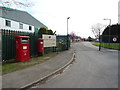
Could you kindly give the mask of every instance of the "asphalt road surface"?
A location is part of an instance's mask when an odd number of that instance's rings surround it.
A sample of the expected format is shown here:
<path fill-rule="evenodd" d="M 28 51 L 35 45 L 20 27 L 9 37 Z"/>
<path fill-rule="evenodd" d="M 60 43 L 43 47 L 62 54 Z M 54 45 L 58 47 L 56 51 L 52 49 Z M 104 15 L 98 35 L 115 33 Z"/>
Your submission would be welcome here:
<path fill-rule="evenodd" d="M 53 78 L 44 84 L 36 87 L 41 88 L 118 88 L 118 52 L 117 50 L 103 49 L 103 47 L 101 51 L 98 51 L 98 47 L 92 45 L 91 43 L 87 42 L 83 42 L 79 43 L 75 43 L 74 46 L 74 47 L 76 51 L 76 59 L 74 63 L 67 69 L 61 74 L 54 78 Z"/>

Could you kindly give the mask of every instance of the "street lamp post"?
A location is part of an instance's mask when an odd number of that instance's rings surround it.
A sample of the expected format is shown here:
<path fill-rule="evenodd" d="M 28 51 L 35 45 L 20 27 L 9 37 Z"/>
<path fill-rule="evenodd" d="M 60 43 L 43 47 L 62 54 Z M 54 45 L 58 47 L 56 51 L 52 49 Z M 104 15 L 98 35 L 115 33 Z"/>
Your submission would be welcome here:
<path fill-rule="evenodd" d="M 99 30 L 99 52 L 101 49 L 101 39 L 100 36 L 101 38 L 100 33 L 100 28 Z"/>
<path fill-rule="evenodd" d="M 111 23 L 111 19 L 103 19 L 105 20 L 109 20 L 109 42 L 108 40 L 109 44 L 110 46 L 110 36 L 111 26 L 110 28 Z"/>
<path fill-rule="evenodd" d="M 67 17 L 67 51 L 68 49 L 68 40 L 69 42 L 68 38 L 69 40 L 68 35 L 69 37 L 68 32 L 68 19 L 70 19 L 70 17 Z"/>
<path fill-rule="evenodd" d="M 70 19 L 70 17 L 67 17 L 67 36 L 68 34 L 68 19 Z"/>

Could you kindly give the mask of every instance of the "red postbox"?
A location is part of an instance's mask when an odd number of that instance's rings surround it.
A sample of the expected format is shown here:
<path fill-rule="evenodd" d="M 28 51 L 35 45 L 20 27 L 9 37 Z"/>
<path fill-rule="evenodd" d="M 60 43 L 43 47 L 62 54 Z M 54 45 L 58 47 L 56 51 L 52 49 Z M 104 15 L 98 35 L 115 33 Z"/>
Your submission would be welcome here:
<path fill-rule="evenodd" d="M 27 36 L 17 36 L 15 37 L 16 43 L 16 60 L 21 61 L 21 62 L 24 61 L 28 61 L 30 58 L 30 51 L 29 38 L 31 37 Z"/>
<path fill-rule="evenodd" d="M 44 44 L 43 39 L 38 39 L 37 44 L 38 42 L 38 53 L 39 55 L 43 55 L 44 53 Z"/>

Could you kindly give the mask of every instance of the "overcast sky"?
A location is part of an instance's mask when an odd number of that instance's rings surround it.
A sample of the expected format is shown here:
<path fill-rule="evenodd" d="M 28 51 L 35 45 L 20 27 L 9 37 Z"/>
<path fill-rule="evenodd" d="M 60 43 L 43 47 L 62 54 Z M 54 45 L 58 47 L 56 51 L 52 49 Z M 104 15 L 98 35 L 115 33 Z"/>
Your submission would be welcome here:
<path fill-rule="evenodd" d="M 62 34 L 66 35 L 67 33 L 67 17 L 70 17 L 69 22 L 69 33 L 74 32 L 78 35 L 82 37 L 94 36 L 91 28 L 93 24 L 99 23 L 107 25 L 109 24 L 109 20 L 103 20 L 104 18 L 108 18 L 112 20 L 112 24 L 114 24 L 118 23 L 118 1 L 120 0 L 30 0 L 33 4 L 33 6 L 27 9 L 24 10 L 26 10 L 33 16 L 36 18 L 48 27 L 48 28 L 54 30 L 52 31 L 56 31 L 57 34 Z"/>

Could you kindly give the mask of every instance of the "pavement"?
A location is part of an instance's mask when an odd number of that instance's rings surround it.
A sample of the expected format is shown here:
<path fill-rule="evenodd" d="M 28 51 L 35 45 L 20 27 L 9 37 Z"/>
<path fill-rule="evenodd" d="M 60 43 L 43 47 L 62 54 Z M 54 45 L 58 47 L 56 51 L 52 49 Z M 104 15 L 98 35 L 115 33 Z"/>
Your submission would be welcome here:
<path fill-rule="evenodd" d="M 25 88 L 44 79 L 44 78 L 48 77 L 53 74 L 64 68 L 72 62 L 74 58 L 74 50 L 72 47 L 68 50 L 63 52 L 56 56 L 45 62 L 34 66 L 29 68 L 25 69 L 10 73 L 6 74 L 2 76 L 2 88 Z"/>

